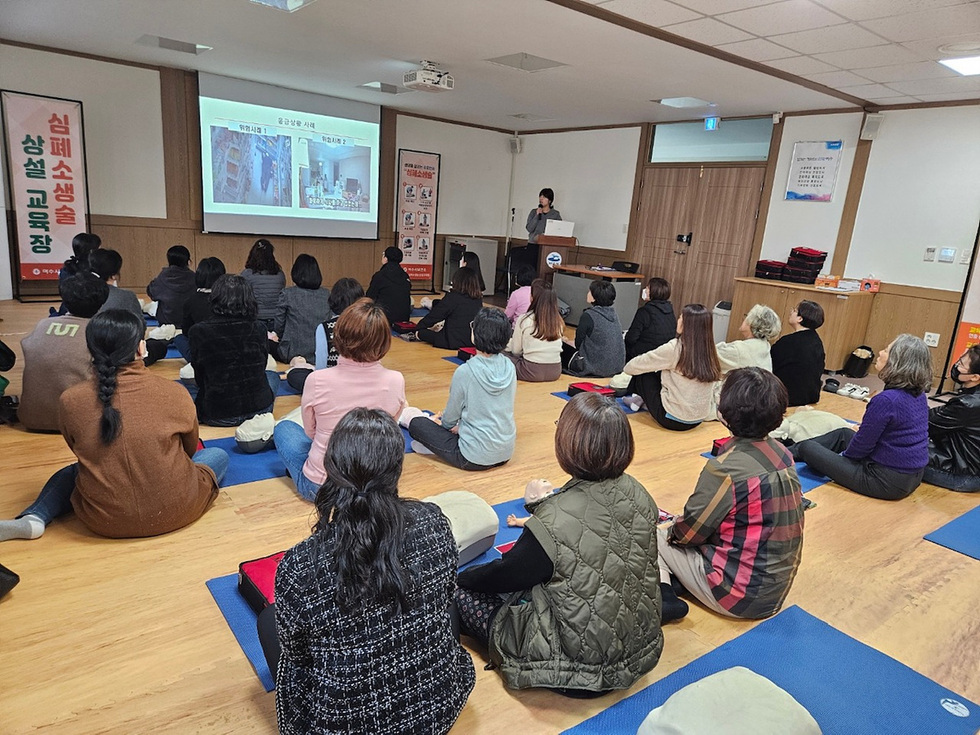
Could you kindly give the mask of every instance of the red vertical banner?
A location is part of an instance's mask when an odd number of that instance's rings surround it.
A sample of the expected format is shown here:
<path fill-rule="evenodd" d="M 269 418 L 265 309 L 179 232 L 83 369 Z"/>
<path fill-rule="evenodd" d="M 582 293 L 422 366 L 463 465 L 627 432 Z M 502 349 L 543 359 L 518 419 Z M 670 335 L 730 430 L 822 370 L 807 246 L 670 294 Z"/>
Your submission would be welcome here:
<path fill-rule="evenodd" d="M 18 244 L 19 277 L 21 281 L 57 280 L 62 263 L 71 255 L 71 241 L 77 233 L 87 230 L 88 206 L 81 102 L 7 91 L 2 91 L 0 97 L 6 134 L 5 146 Z"/>
<path fill-rule="evenodd" d="M 402 266 L 413 281 L 432 281 L 438 199 L 441 154 L 399 149 L 397 204 L 396 208 L 398 245 L 403 252 Z"/>

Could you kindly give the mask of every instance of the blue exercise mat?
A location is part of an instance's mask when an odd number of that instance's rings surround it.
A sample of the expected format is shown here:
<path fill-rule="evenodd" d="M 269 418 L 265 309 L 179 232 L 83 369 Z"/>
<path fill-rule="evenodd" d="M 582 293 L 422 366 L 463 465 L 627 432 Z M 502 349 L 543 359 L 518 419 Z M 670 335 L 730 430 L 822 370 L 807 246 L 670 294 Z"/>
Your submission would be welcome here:
<path fill-rule="evenodd" d="M 814 471 L 804 462 L 796 460 L 795 464 L 797 472 L 801 485 L 801 492 L 804 494 L 814 489 L 830 482 L 829 478 Z M 712 458 L 711 452 L 705 452 L 700 455 L 705 458 Z"/>
<path fill-rule="evenodd" d="M 302 395 L 302 391 L 294 389 L 287 381 L 282 379 L 276 393 L 277 397 L 284 396 Z"/>
<path fill-rule="evenodd" d="M 452 363 L 456 365 L 460 365 L 465 364 L 463 360 L 456 356 L 448 356 L 441 358 Z"/>
<path fill-rule="evenodd" d="M 431 310 L 419 307 L 414 307 L 411 313 L 411 318 L 421 318 L 428 315 Z"/>
<path fill-rule="evenodd" d="M 274 447 L 252 454 L 242 452 L 238 447 L 234 436 L 225 438 L 205 441 L 205 446 L 223 449 L 229 454 L 230 461 L 228 470 L 220 486 L 227 487 L 278 477 L 285 477 L 287 473 L 285 465 Z"/>
<path fill-rule="evenodd" d="M 206 584 L 220 610 L 241 648 L 252 665 L 266 692 L 271 692 L 276 688 L 259 641 L 257 630 L 257 615 L 237 590 L 237 573 L 209 580 Z"/>
<path fill-rule="evenodd" d="M 615 399 L 618 406 L 628 415 L 632 415 L 636 413 L 625 404 L 622 396 Z M 566 392 L 554 392 L 550 394 L 565 401 L 571 400 L 571 396 Z"/>
<path fill-rule="evenodd" d="M 266 691 L 271 691 L 275 688 L 273 680 L 259 642 L 257 631 L 257 615 L 237 590 L 237 573 L 208 580 L 207 586 L 241 648 L 252 665 Z M 526 515 L 523 499 L 498 504 L 494 509 L 500 521 L 500 526 L 494 545 L 497 546 L 514 541 L 518 538 L 522 529 L 518 528 L 511 528 L 506 525 L 506 516 L 511 513 Z M 463 568 L 492 561 L 502 555 L 492 548 Z"/>
<path fill-rule="evenodd" d="M 980 561 L 980 505 L 946 524 L 935 531 L 923 537 L 927 540 Z"/>
<path fill-rule="evenodd" d="M 516 541 L 524 530 L 520 527 L 509 527 L 506 522 L 507 515 L 514 514 L 521 518 L 529 515 L 524 506 L 523 497 L 515 500 L 503 502 L 493 506 L 494 510 L 498 517 L 498 530 L 492 547 L 481 555 L 460 568 L 461 570 L 493 561 L 500 558 L 502 554 L 495 548 Z"/>
<path fill-rule="evenodd" d="M 163 359 L 175 359 L 179 358 L 182 359 L 182 356 L 175 346 L 171 343 L 168 347 L 167 353 Z"/>
<path fill-rule="evenodd" d="M 160 326 L 159 321 L 154 317 L 146 316 L 144 317 L 146 326 L 151 327 L 155 327 Z"/>
<path fill-rule="evenodd" d="M 648 713 L 684 686 L 722 670 L 741 665 L 765 677 L 794 697 L 814 718 L 825 735 L 959 735 L 973 735 L 980 726 L 980 706 L 948 690 L 901 663 L 839 631 L 795 605 L 655 683 L 567 731 L 563 735 L 634 734 Z"/>

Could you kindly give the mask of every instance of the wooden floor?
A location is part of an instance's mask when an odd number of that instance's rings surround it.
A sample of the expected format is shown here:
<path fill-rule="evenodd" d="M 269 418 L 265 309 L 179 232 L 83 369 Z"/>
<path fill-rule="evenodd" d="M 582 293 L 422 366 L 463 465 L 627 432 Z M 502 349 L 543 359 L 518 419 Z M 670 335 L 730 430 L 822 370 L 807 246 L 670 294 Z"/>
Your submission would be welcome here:
<path fill-rule="evenodd" d="M 312 506 L 298 498 L 287 479 L 275 479 L 224 489 L 214 507 L 196 524 L 167 536 L 129 541 L 98 538 L 72 517 L 55 521 L 41 539 L 0 543 L 0 562 L 21 574 L 22 583 L 0 603 L 0 733 L 62 733 L 275 733 L 274 695 L 265 693 L 204 585 L 206 580 L 236 571 L 238 562 L 286 548 L 308 535 L 313 518 Z M 895 503 L 871 500 L 829 484 L 808 493 L 818 506 L 807 512 L 803 563 L 786 605 L 794 604 L 974 701 L 980 701 L 980 562 L 924 541 L 921 536 L 979 504 L 980 496 L 958 494 L 923 485 L 911 498 Z M 497 672 L 484 672 L 485 653 L 473 650 L 478 682 L 453 732 L 463 733 L 555 733 L 581 721 L 749 629 L 754 623 L 727 620 L 693 605 L 688 618 L 665 628 L 665 650 L 658 666 L 627 692 L 589 701 L 571 700 L 542 691 L 506 691 Z M 518 446 L 511 462 L 487 473 L 462 473 L 421 455 L 406 457 L 402 494 L 419 497 L 459 487 L 475 492 L 492 503 L 519 497 L 528 478 L 549 476 L 556 485 L 565 480 L 553 456 L 554 423 L 564 403 L 548 394 L 565 384 L 519 384 L 517 400 Z M 715 422 L 678 435 L 661 429 L 645 414 L 630 417 L 637 443 L 637 455 L 630 471 L 666 510 L 680 511 L 704 463 L 698 455 L 726 431 Z M 47 476 L 73 459 L 60 437 L 26 433 L 18 427 L 0 427 L 0 517 L 11 518 L 33 500 Z M 454 366 L 431 347 L 396 340 L 384 364 L 404 372 L 411 404 L 438 411 L 444 406 Z M 0 337 L 19 353 L 19 340 L 47 311 L 47 305 L 0 302 Z M 850 419 L 860 419 L 864 403 L 827 394 L 820 405 Z M 175 377 L 181 361 L 169 360 L 153 367 L 162 376 Z M 298 396 L 277 399 L 277 416 L 298 405 Z M 10 393 L 20 394 L 20 363 L 10 374 Z M 204 439 L 230 435 L 231 429 L 202 428 Z"/>

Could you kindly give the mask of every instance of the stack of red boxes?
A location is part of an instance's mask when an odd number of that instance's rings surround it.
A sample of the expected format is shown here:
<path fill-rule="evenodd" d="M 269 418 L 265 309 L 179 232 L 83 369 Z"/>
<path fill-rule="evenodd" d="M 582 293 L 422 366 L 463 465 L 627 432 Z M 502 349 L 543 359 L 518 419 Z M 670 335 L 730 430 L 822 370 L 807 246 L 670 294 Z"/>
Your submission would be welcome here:
<path fill-rule="evenodd" d="M 756 265 L 755 276 L 757 278 L 772 280 L 781 280 L 787 264 L 781 261 L 767 260 L 759 260 Z"/>
<path fill-rule="evenodd" d="M 805 284 L 813 284 L 823 268 L 827 256 L 827 252 L 808 248 L 793 248 L 781 277 L 783 281 Z"/>

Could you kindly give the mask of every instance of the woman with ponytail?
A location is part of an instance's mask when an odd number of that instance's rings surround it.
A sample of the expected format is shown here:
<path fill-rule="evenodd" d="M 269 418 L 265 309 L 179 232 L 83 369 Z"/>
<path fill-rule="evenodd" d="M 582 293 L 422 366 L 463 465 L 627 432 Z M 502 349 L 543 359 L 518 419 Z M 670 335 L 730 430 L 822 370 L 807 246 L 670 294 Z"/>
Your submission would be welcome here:
<path fill-rule="evenodd" d="M 126 310 L 107 310 L 91 318 L 85 331 L 85 340 L 92 359 L 94 378 L 66 390 L 60 398 L 60 431 L 78 461 L 52 475 L 33 504 L 14 520 L 0 522 L 0 541 L 16 538 L 37 539 L 52 520 L 73 511 L 90 530 L 103 536 L 119 538 L 152 536 L 176 530 L 198 519 L 210 506 L 218 493 L 218 485 L 228 467 L 228 454 L 217 448 L 198 449 L 198 426 L 194 405 L 187 391 L 177 383 L 152 374 L 142 365 L 146 350 L 141 319 Z"/>
<path fill-rule="evenodd" d="M 436 505 L 397 496 L 404 455 L 404 437 L 392 417 L 380 409 L 354 408 L 339 421 L 327 447 L 325 460 L 328 478 L 315 499 L 318 517 L 311 536 L 288 551 L 277 568 L 274 603 L 258 617 L 259 637 L 277 685 L 276 700 L 279 732 L 288 735 L 318 732 L 445 733 L 452 727 L 476 681 L 471 656 L 460 646 L 450 613 L 458 556 L 450 525 Z"/>

